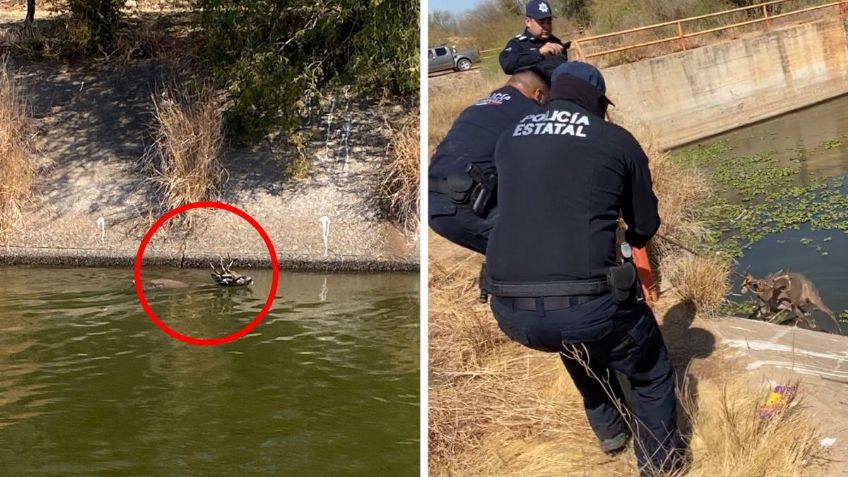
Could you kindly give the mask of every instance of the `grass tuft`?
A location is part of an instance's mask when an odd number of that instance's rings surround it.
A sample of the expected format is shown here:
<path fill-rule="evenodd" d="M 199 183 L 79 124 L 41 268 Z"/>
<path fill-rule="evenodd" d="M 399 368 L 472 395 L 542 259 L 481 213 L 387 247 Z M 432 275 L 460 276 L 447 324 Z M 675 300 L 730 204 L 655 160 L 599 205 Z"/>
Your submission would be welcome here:
<path fill-rule="evenodd" d="M 387 147 L 388 160 L 383 169 L 377 195 L 384 208 L 392 219 L 403 229 L 410 232 L 418 231 L 419 224 L 419 211 L 420 177 L 419 173 L 420 155 L 420 128 L 419 111 L 414 108 L 400 123 L 397 128 L 393 128 L 391 138 Z"/>
<path fill-rule="evenodd" d="M 730 268 L 729 261 L 718 256 L 711 257 L 695 256 L 686 254 L 667 259 L 663 267 L 663 276 L 672 286 L 675 292 L 682 301 L 693 304 L 698 313 L 704 316 L 714 316 L 725 301 L 730 290 L 729 279 Z"/>
<path fill-rule="evenodd" d="M 189 203 L 212 198 L 219 192 L 227 176 L 226 171 L 220 161 L 223 139 L 223 127 L 221 107 L 214 91 L 207 87 L 191 92 L 170 86 L 154 98 L 155 122 L 153 133 L 154 142 L 142 160 L 151 172 L 150 180 L 159 190 L 167 207 L 174 208 Z"/>
<path fill-rule="evenodd" d="M 0 179 L 0 238 L 4 237 L 23 221 L 23 208 L 32 200 L 32 188 L 36 175 L 36 168 L 32 152 L 29 121 L 26 116 L 26 103 L 18 94 L 13 79 L 9 76 L 6 63 L 0 63 Z"/>

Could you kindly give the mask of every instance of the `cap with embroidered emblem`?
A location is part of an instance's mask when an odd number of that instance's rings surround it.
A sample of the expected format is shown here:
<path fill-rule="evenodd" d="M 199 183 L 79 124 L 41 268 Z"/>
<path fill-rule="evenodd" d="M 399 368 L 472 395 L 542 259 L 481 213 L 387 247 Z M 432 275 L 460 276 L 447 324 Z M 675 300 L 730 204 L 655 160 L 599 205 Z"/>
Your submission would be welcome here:
<path fill-rule="evenodd" d="M 547 1 L 543 0 L 532 0 L 526 4 L 526 16 L 538 20 L 547 18 L 552 17 L 552 10 L 550 5 Z"/>

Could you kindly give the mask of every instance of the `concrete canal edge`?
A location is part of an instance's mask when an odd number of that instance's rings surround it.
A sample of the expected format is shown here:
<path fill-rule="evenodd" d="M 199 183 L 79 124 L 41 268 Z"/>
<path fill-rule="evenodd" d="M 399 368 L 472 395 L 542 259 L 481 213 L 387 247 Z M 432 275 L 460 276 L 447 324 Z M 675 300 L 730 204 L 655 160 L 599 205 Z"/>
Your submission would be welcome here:
<path fill-rule="evenodd" d="M 771 389 L 776 385 L 797 385 L 806 415 L 818 429 L 830 456 L 840 456 L 848 453 L 848 401 L 844 398 L 848 376 L 848 337 L 795 327 L 739 318 L 721 318 L 706 320 L 696 320 L 692 329 L 708 333 L 714 336 L 719 359 L 712 363 L 712 371 L 699 370 L 707 374 L 711 372 L 723 373 L 729 371 L 745 372 L 746 379 L 754 388 Z M 845 475 L 845 465 L 834 463 L 827 466 L 820 475 L 831 477 Z M 727 360 L 733 362 L 735 366 L 727 366 Z"/>
<path fill-rule="evenodd" d="M 848 93 L 848 18 L 836 17 L 826 20 L 781 28 L 686 51 L 603 69 L 610 97 L 616 104 L 610 114 L 635 119 L 652 132 L 658 147 L 665 149 L 679 146 L 840 96 Z"/>
<path fill-rule="evenodd" d="M 0 247 L 0 266 L 7 266 L 102 267 L 115 267 L 130 268 L 134 266 L 136 250 L 110 250 L 83 248 L 72 248 Z M 282 254 L 277 257 L 280 270 L 287 271 L 324 272 L 418 272 L 421 265 L 416 258 L 406 257 L 373 257 L 354 255 L 336 255 L 328 257 L 318 257 L 306 255 Z M 217 264 L 222 255 L 200 254 L 185 255 L 177 252 L 170 253 L 158 253 L 151 256 L 146 255 L 142 265 L 148 266 L 190 268 L 207 268 L 210 262 Z M 235 252 L 228 256 L 236 261 L 234 268 L 243 269 L 267 268 L 271 266 L 269 255 Z"/>

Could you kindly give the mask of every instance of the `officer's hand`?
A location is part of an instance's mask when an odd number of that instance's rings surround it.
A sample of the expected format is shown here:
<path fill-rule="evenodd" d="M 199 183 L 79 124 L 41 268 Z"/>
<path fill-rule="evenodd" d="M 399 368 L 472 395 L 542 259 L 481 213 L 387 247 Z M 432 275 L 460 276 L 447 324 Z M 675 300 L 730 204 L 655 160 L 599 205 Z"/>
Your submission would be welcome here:
<path fill-rule="evenodd" d="M 556 43 L 548 42 L 539 49 L 539 52 L 544 55 L 560 55 L 563 50 L 563 45 Z"/>

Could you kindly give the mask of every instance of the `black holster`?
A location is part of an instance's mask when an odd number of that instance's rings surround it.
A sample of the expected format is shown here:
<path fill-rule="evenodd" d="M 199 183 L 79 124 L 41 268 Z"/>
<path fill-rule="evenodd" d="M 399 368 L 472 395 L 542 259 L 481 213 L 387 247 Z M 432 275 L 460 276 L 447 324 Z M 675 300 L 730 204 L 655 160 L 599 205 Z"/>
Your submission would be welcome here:
<path fill-rule="evenodd" d="M 465 171 L 472 180 L 474 184 L 474 188 L 471 193 L 470 197 L 471 203 L 471 208 L 474 214 L 482 218 L 486 218 L 490 210 L 495 207 L 496 203 L 497 183 L 497 173 L 493 170 L 487 171 L 483 171 L 478 164 L 471 162 L 466 166 Z"/>
<path fill-rule="evenodd" d="M 634 305 L 640 301 L 641 289 L 635 265 L 629 261 L 625 261 L 623 264 L 609 268 L 606 277 L 608 285 L 614 301 L 618 304 L 623 305 Z"/>

